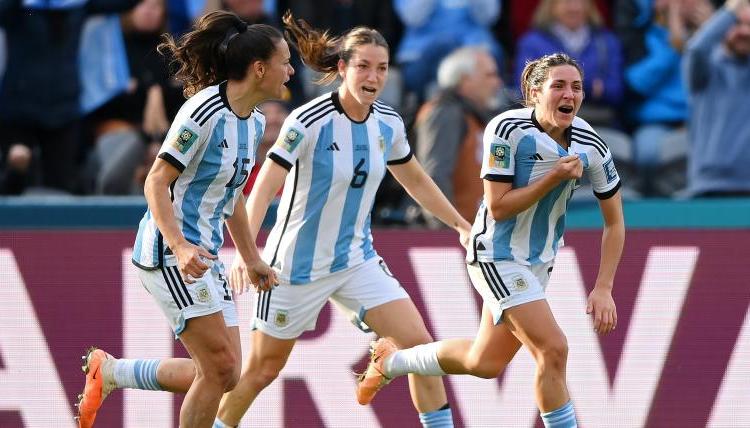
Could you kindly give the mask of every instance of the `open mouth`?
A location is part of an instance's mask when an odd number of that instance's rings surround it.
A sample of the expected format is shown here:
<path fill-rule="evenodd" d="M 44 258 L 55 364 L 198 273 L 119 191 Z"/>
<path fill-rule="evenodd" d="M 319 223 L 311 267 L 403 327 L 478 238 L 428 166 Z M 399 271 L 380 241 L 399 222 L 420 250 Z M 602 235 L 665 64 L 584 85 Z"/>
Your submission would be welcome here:
<path fill-rule="evenodd" d="M 569 114 L 573 112 L 574 108 L 571 106 L 562 106 L 558 108 L 558 112 L 559 111 L 565 114 Z"/>
<path fill-rule="evenodd" d="M 376 88 L 371 87 L 367 86 L 363 86 L 362 89 L 362 91 L 370 95 L 375 95 L 376 91 L 377 92 Z"/>

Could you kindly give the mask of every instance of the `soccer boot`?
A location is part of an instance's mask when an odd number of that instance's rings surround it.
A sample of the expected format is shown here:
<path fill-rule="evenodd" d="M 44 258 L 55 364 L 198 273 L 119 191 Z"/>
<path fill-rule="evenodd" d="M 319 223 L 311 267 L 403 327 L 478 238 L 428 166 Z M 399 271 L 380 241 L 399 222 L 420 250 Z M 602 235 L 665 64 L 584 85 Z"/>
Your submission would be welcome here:
<path fill-rule="evenodd" d="M 392 380 L 384 374 L 384 362 L 390 355 L 397 351 L 397 347 L 387 338 L 381 338 L 376 341 L 371 343 L 371 357 L 366 371 L 359 377 L 356 391 L 357 401 L 362 405 L 369 404 L 373 399 L 378 391 Z"/>
<path fill-rule="evenodd" d="M 103 401 L 107 396 L 116 386 L 113 373 L 115 360 L 111 355 L 96 347 L 92 347 L 87 351 L 86 355 L 82 357 L 83 363 L 82 369 L 86 375 L 86 381 L 83 393 L 78 395 L 78 414 L 77 419 L 79 428 L 89 428 L 93 427 L 97 412 Z"/>

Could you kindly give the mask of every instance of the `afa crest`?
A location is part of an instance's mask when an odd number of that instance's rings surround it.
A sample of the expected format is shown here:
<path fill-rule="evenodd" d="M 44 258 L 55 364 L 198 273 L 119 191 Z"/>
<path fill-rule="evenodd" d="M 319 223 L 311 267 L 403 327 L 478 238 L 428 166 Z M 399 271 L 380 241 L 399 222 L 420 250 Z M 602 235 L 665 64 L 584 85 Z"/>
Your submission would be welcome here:
<path fill-rule="evenodd" d="M 289 311 L 283 310 L 277 310 L 276 313 L 274 323 L 275 321 L 276 326 L 283 327 L 287 325 L 289 321 L 288 312 Z"/>
<path fill-rule="evenodd" d="M 206 285 L 201 285 L 196 289 L 197 295 L 197 299 L 198 301 L 203 303 L 207 303 L 211 301 L 211 295 Z"/>

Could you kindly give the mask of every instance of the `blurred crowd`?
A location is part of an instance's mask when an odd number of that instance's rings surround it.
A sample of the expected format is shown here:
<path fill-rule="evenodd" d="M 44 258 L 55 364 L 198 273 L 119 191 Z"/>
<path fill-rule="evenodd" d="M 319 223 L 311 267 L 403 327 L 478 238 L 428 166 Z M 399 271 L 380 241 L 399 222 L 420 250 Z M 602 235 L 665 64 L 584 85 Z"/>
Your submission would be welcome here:
<path fill-rule="evenodd" d="M 129 195 L 142 193 L 143 181 L 173 117 L 184 100 L 182 89 L 170 78 L 169 62 L 155 50 L 165 31 L 179 37 L 202 13 L 221 8 L 235 12 L 249 23 L 280 25 L 280 17 L 287 9 L 316 27 L 340 34 L 357 25 L 375 27 L 391 45 L 391 69 L 381 99 L 398 110 L 405 120 L 412 147 L 429 174 L 471 222 L 480 196 L 481 135 L 490 117 L 519 104 L 519 76 L 527 60 L 555 52 L 565 52 L 579 61 L 584 71 L 585 102 L 580 113 L 608 143 L 623 178 L 625 198 L 665 197 L 673 198 L 750 195 L 750 128 L 744 125 L 750 115 L 750 102 L 744 94 L 750 86 L 750 4 L 743 0 L 391 0 L 2 0 L 0 4 L 0 195 L 57 194 Z M 268 124 L 257 162 L 261 164 L 288 111 L 330 88 L 313 85 L 316 76 L 295 57 L 292 62 L 297 70 L 284 100 L 263 104 Z M 384 223 L 435 223 L 410 203 L 409 198 L 386 181 L 377 199 L 373 221 Z M 580 199 L 593 197 L 584 182 L 573 197 Z"/>

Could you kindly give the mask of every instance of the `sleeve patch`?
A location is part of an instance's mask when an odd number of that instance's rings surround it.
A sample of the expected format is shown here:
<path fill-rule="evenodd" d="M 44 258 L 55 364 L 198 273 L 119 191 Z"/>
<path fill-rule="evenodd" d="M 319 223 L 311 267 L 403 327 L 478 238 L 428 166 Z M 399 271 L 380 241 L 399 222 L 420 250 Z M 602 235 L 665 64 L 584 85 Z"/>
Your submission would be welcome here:
<path fill-rule="evenodd" d="M 294 151 L 301 141 L 303 140 L 304 136 L 300 131 L 294 128 L 290 128 L 284 137 L 277 140 L 277 145 L 285 150 L 290 153 Z"/>
<path fill-rule="evenodd" d="M 610 159 L 603 164 L 603 168 L 606 176 L 607 184 L 611 183 L 617 179 L 618 177 L 613 160 L 611 157 Z"/>
<path fill-rule="evenodd" d="M 508 168 L 510 164 L 510 146 L 506 144 L 492 143 L 490 149 L 490 154 L 488 160 L 490 168 Z"/>
<path fill-rule="evenodd" d="M 171 144 L 178 151 L 183 154 L 186 154 L 198 137 L 198 134 L 190 129 L 184 126 L 182 126 L 174 139 Z"/>

